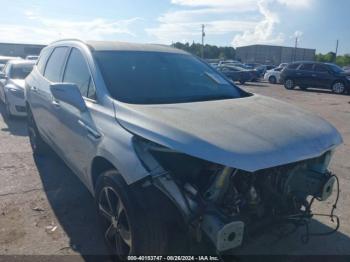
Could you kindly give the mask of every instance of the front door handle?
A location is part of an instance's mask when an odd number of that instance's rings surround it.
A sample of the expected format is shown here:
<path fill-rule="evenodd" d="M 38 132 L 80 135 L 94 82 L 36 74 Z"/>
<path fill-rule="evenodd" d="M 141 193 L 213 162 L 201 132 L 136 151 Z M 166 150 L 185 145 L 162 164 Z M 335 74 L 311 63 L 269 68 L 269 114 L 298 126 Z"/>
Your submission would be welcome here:
<path fill-rule="evenodd" d="M 56 100 L 52 100 L 52 106 L 53 104 L 56 108 L 60 108 L 60 103 Z"/>
<path fill-rule="evenodd" d="M 38 91 L 37 87 L 35 86 L 31 86 L 30 89 L 31 91 L 36 92 Z"/>
<path fill-rule="evenodd" d="M 317 77 L 317 75 L 316 74 L 312 74 L 312 77 Z"/>
<path fill-rule="evenodd" d="M 86 129 L 89 134 L 90 135 L 95 139 L 99 139 L 101 136 L 101 134 L 91 127 L 82 121 L 80 120 L 78 120 L 78 124 L 84 128 L 85 129 Z"/>

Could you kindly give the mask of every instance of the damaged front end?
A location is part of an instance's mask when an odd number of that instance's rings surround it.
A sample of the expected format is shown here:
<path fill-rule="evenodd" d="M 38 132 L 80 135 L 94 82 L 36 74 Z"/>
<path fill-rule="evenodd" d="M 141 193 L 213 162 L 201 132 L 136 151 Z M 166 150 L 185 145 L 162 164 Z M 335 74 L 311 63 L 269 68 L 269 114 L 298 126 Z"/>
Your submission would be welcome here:
<path fill-rule="evenodd" d="M 177 152 L 139 137 L 134 137 L 135 151 L 150 174 L 150 182 L 165 194 L 177 208 L 194 239 L 201 242 L 203 234 L 212 242 L 218 252 L 223 252 L 240 246 L 245 238 L 270 225 L 293 222 L 296 226 L 305 225 L 305 221 L 312 217 L 311 206 L 314 200 L 324 201 L 329 198 L 333 191 L 334 183 L 338 182 L 336 177 L 327 170 L 332 154 L 331 150 L 319 157 L 253 172 L 227 167 Z M 335 217 L 332 210 L 331 218 Z"/>

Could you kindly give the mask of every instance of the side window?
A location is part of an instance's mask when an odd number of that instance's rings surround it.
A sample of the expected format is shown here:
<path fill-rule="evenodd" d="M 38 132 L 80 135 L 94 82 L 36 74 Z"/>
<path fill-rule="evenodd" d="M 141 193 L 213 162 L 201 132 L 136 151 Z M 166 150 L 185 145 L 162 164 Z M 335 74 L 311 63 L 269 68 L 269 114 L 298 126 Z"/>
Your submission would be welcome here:
<path fill-rule="evenodd" d="M 91 99 L 96 100 L 96 91 L 95 86 L 92 80 L 92 78 L 90 78 L 89 86 L 88 90 L 88 94 L 87 97 Z"/>
<path fill-rule="evenodd" d="M 40 54 L 40 56 L 37 63 L 37 67 L 40 73 L 43 74 L 44 74 L 45 67 L 48 57 L 50 53 L 51 49 L 47 48 L 45 50 L 44 48 Z"/>
<path fill-rule="evenodd" d="M 62 80 L 60 79 L 66 56 L 68 48 L 69 47 L 59 47 L 55 48 L 50 57 L 47 63 L 44 74 L 46 78 L 52 82 L 59 82 Z"/>
<path fill-rule="evenodd" d="M 327 66 L 320 64 L 316 64 L 315 67 L 314 71 L 315 70 L 317 72 L 324 73 L 328 73 L 328 69 Z"/>
<path fill-rule="evenodd" d="M 313 64 L 309 63 L 304 63 L 306 64 L 302 64 L 302 67 L 301 65 L 300 70 L 311 71 L 313 71 Z"/>
<path fill-rule="evenodd" d="M 292 63 L 294 64 L 290 64 L 288 67 L 288 69 L 297 69 L 298 68 L 300 64 L 296 63 Z"/>
<path fill-rule="evenodd" d="M 93 82 L 92 82 L 90 73 L 86 62 L 83 56 L 80 51 L 75 48 L 73 48 L 68 59 L 64 75 L 63 82 L 68 82 L 77 84 L 78 87 L 82 95 L 82 96 L 89 97 L 89 89 L 94 90 Z"/>

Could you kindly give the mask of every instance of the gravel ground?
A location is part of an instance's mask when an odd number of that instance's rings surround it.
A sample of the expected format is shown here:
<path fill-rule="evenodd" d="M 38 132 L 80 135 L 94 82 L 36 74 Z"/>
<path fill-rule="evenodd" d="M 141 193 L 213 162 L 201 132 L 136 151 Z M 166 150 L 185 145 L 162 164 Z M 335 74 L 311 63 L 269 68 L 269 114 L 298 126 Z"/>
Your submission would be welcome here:
<path fill-rule="evenodd" d="M 24 119 L 5 120 L 0 114 L 0 255 L 74 255 L 74 261 L 82 261 L 87 260 L 87 255 L 107 254 L 102 235 L 98 229 L 97 220 L 93 204 L 93 198 L 80 182 L 64 164 L 55 156 L 33 159 L 26 130 L 26 125 Z M 331 170 L 339 176 L 341 187 L 341 194 L 336 213 L 341 217 L 341 225 L 338 232 L 330 236 L 313 238 L 306 244 L 301 243 L 300 238 L 304 231 L 302 229 L 287 238 L 277 239 L 272 232 L 247 243 L 236 252 L 244 254 L 290 254 L 295 255 L 306 254 L 313 255 L 336 254 L 345 254 L 350 255 L 350 177 L 350 96 L 342 96 L 323 91 L 288 91 L 279 85 L 272 85 L 264 83 L 242 85 L 245 90 L 273 97 L 288 102 L 317 114 L 331 122 L 341 133 L 344 139 L 344 145 L 338 148 L 331 165 Z M 323 231 L 328 230 L 334 225 L 327 219 L 319 220 L 315 218 L 311 226 L 312 230 Z M 332 199 L 324 203 L 315 205 L 315 212 L 329 212 L 332 205 Z M 5 109 L 0 105 L 1 113 Z"/>

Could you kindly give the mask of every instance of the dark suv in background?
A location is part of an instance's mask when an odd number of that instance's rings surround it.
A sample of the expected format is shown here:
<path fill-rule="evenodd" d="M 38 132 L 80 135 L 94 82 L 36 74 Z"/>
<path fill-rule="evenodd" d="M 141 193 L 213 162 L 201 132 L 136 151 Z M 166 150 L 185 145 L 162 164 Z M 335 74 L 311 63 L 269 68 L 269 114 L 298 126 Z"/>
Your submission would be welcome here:
<path fill-rule="evenodd" d="M 346 73 L 343 69 L 334 64 L 328 63 L 306 62 L 295 62 L 290 64 L 282 71 L 281 76 L 281 80 L 284 84 L 285 88 L 290 90 L 295 88 L 295 86 L 299 86 L 302 90 L 306 90 L 308 88 L 316 88 L 329 89 L 338 94 L 349 92 L 350 88 L 350 75 Z"/>

